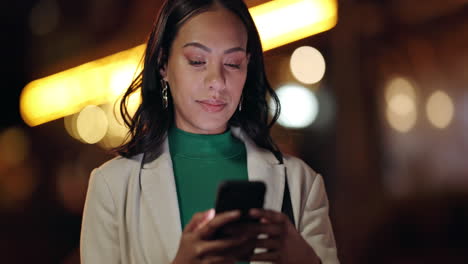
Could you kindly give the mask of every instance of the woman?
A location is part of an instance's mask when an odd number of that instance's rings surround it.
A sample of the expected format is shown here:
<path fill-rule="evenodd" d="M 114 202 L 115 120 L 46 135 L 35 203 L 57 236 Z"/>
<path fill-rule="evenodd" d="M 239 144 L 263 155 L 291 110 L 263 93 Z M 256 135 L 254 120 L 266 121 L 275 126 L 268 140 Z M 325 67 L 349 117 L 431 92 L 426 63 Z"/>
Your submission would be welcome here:
<path fill-rule="evenodd" d="M 131 133 L 130 141 L 118 149 L 119 157 L 108 162 L 92 172 L 83 218 L 81 249 L 82 263 L 234 263 L 238 261 L 267 261 L 275 263 L 338 263 L 333 235 L 328 215 L 328 204 L 322 178 L 301 161 L 293 157 L 283 157 L 269 135 L 269 128 L 276 120 L 279 110 L 268 124 L 268 108 L 265 97 L 268 92 L 279 108 L 278 99 L 266 80 L 261 45 L 257 30 L 245 4 L 240 0 L 169 0 L 163 5 L 148 42 L 142 71 L 125 94 L 121 109 Z M 239 211 L 216 214 L 212 210 L 217 184 L 227 179 L 263 180 L 267 186 L 264 209 L 252 210 L 250 216 L 260 220 L 256 223 L 232 227 L 226 231 L 230 236 L 217 240 L 212 236 L 218 229 L 239 218 Z M 125 103 L 133 92 L 141 88 L 142 103 L 133 117 L 129 116 Z M 290 218 L 281 212 L 283 205 L 283 193 L 291 205 Z"/>

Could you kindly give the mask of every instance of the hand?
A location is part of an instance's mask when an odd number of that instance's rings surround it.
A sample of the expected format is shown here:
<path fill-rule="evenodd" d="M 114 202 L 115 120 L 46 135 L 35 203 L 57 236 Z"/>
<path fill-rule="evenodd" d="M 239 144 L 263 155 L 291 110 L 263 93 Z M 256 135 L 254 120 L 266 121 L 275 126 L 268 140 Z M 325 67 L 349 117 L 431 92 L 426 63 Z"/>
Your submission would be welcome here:
<path fill-rule="evenodd" d="M 248 241 L 247 236 L 242 236 L 230 237 L 225 239 L 215 240 L 210 240 L 212 236 L 218 229 L 226 224 L 236 220 L 241 216 L 239 211 L 226 212 L 215 216 L 214 209 L 208 211 L 196 213 L 184 229 L 177 254 L 172 264 L 182 264 L 235 263 L 238 259 L 236 256 L 236 251 L 243 250 Z M 249 246 L 253 249 L 253 243 Z"/>
<path fill-rule="evenodd" d="M 254 254 L 250 259 L 250 261 L 268 261 L 280 264 L 286 263 L 290 264 L 321 263 L 318 257 L 312 248 L 297 231 L 287 216 L 279 212 L 269 210 L 257 209 L 252 209 L 250 212 L 251 217 L 261 220 L 257 232 L 262 234 L 266 234 L 266 238 L 257 240 L 256 248 L 262 248 L 266 249 L 266 252 Z"/>

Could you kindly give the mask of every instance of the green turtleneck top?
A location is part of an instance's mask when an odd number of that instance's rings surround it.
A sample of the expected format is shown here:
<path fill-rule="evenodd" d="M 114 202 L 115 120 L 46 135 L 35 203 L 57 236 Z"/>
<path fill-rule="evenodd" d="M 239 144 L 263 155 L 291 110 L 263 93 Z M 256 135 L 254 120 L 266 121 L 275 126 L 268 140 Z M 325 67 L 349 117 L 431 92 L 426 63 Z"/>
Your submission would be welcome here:
<path fill-rule="evenodd" d="M 194 213 L 207 210 L 215 206 L 216 193 L 219 183 L 225 180 L 248 180 L 245 144 L 232 135 L 230 130 L 222 134 L 210 135 L 193 134 L 181 130 L 173 126 L 169 131 L 168 135 L 169 145 L 176 185 L 182 228 L 189 222 Z"/>

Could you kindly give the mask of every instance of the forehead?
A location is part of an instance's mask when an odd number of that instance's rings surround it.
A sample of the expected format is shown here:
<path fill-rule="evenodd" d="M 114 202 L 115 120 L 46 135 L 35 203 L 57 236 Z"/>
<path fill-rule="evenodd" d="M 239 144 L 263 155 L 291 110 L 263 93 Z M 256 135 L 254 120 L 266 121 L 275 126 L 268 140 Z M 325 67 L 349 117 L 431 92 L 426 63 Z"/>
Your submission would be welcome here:
<path fill-rule="evenodd" d="M 231 48 L 235 46 L 246 48 L 247 40 L 247 32 L 244 25 L 238 16 L 226 9 L 222 8 L 216 8 L 198 14 L 186 21 L 181 27 L 174 42 L 175 45 L 181 47 L 188 42 L 199 42 L 213 49 L 220 48 Z"/>

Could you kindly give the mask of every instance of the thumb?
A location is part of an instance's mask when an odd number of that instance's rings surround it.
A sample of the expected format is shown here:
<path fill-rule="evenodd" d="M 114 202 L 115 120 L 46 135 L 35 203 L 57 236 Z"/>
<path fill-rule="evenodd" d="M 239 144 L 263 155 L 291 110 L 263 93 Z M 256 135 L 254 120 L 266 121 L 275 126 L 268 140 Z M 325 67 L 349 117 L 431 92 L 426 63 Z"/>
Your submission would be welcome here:
<path fill-rule="evenodd" d="M 215 214 L 215 210 L 214 209 L 210 209 L 204 212 L 204 216 L 195 228 L 195 230 L 201 228 L 214 218 Z"/>
<path fill-rule="evenodd" d="M 199 212 L 193 215 L 190 221 L 186 226 L 184 230 L 186 232 L 192 232 L 197 229 L 204 225 L 210 220 L 214 217 L 214 211 L 213 209 L 209 209 L 209 210 L 201 212 Z"/>

